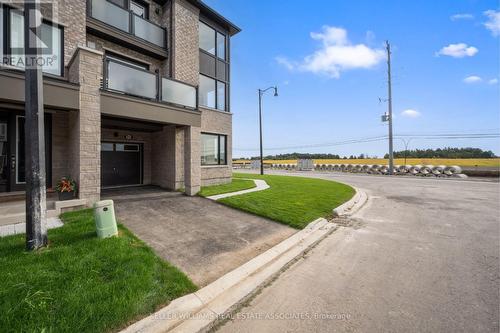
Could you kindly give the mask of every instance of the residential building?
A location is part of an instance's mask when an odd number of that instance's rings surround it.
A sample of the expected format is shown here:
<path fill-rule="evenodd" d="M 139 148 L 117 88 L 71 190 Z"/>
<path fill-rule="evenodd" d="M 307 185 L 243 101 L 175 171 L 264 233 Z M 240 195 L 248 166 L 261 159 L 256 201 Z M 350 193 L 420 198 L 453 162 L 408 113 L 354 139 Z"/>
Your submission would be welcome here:
<path fill-rule="evenodd" d="M 230 98 L 230 40 L 240 29 L 199 0 L 55 0 L 52 5 L 43 4 L 42 41 L 52 48 L 52 61 L 43 64 L 44 80 L 45 140 L 47 188 L 54 188 L 60 177 L 69 176 L 76 180 L 79 187 L 78 196 L 90 205 L 99 199 L 102 188 L 153 184 L 172 190 L 183 190 L 189 195 L 195 195 L 202 185 L 226 183 L 231 179 L 232 116 Z M 3 61 L 0 70 L 0 193 L 18 193 L 25 189 L 24 122 L 24 73 L 21 62 L 24 30 L 22 7 L 16 7 L 15 1 L 3 1 L 0 11 L 0 51 Z"/>

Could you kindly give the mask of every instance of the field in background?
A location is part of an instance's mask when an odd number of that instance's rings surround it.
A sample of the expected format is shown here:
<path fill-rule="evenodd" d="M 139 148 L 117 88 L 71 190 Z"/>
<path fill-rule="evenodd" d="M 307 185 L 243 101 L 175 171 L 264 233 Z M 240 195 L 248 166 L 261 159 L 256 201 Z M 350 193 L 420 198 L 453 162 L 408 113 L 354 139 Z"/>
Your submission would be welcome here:
<path fill-rule="evenodd" d="M 408 158 L 405 164 L 414 165 L 445 165 L 449 166 L 456 165 L 464 167 L 473 167 L 477 166 L 482 167 L 500 167 L 500 158 L 486 159 L 451 159 L 429 158 L 420 159 L 416 158 Z M 320 164 L 384 164 L 388 164 L 388 159 L 315 159 L 313 163 Z M 297 160 L 265 160 L 264 164 L 293 164 L 297 162 Z M 394 163 L 400 165 L 404 165 L 404 159 L 397 158 Z M 251 163 L 247 160 L 237 160 L 232 163 L 238 164 L 245 163 Z"/>

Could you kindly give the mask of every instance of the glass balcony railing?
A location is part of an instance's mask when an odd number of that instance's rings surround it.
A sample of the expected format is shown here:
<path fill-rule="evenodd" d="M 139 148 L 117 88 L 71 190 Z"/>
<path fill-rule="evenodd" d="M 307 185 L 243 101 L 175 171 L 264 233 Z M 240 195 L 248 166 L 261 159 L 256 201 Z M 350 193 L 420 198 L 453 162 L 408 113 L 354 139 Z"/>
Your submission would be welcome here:
<path fill-rule="evenodd" d="M 197 92 L 195 87 L 176 81 L 170 79 L 162 78 L 162 101 L 179 105 L 195 109 L 197 108 Z"/>
<path fill-rule="evenodd" d="M 191 109 L 197 109 L 197 88 L 193 86 L 174 80 L 160 77 L 159 73 L 153 73 L 132 65 L 108 58 L 105 61 L 103 89 L 128 95 L 148 99 L 157 102 L 170 104 Z"/>
<path fill-rule="evenodd" d="M 157 99 L 157 78 L 156 74 L 125 64 L 119 62 L 108 60 L 107 63 L 107 73 L 106 88 L 115 91 L 135 96 L 151 99 Z"/>
<path fill-rule="evenodd" d="M 146 41 L 163 48 L 166 48 L 166 32 L 165 28 L 159 26 L 154 23 L 144 19 L 138 16 L 132 12 L 106 0 L 90 0 L 90 8 L 89 12 L 91 17 L 103 22 L 125 32 L 129 33 Z"/>

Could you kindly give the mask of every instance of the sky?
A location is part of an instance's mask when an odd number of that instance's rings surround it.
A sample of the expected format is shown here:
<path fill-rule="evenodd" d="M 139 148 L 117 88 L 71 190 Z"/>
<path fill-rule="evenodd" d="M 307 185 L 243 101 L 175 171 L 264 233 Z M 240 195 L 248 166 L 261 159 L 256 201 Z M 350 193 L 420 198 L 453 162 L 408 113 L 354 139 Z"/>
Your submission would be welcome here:
<path fill-rule="evenodd" d="M 390 0 L 379 1 L 365 0 L 204 0 L 208 4 L 243 30 L 231 39 L 231 110 L 233 114 L 233 157 L 257 156 L 259 152 L 258 103 L 257 89 L 277 85 L 279 90 L 278 98 L 269 92 L 263 97 L 264 155 L 292 152 L 329 153 L 344 155 L 384 156 L 388 149 L 388 140 L 338 145 L 343 141 L 388 135 L 387 123 L 381 123 L 381 115 L 387 111 L 387 72 L 385 41 L 390 40 L 392 51 L 394 133 L 401 134 L 500 133 L 499 55 L 500 31 L 500 8 L 497 0 L 430 0 L 412 1 Z M 500 154 L 500 139 L 429 139 L 413 138 L 409 143 L 409 149 L 448 147 L 476 147 Z M 395 139 L 395 150 L 405 149 L 403 140 Z"/>

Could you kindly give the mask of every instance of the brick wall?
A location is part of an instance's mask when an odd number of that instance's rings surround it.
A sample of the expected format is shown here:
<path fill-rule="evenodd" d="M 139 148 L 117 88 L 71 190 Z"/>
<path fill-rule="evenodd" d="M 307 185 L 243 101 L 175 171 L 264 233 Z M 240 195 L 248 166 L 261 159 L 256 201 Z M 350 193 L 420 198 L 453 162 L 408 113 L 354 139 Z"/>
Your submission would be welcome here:
<path fill-rule="evenodd" d="M 199 81 L 199 37 L 198 32 L 199 10 L 183 0 L 174 0 L 174 14 L 173 31 L 172 29 L 174 43 L 173 66 L 173 76 L 174 78 L 188 83 L 197 86 Z"/>
<path fill-rule="evenodd" d="M 96 49 L 103 52 L 108 51 L 114 52 L 120 55 L 141 61 L 146 63 L 150 65 L 150 71 L 153 72 L 158 69 L 159 69 L 162 76 L 168 77 L 168 60 L 162 61 L 148 56 L 134 50 L 132 50 L 126 47 L 112 42 L 98 37 L 91 34 L 87 34 L 87 41 L 95 43 Z"/>
<path fill-rule="evenodd" d="M 165 188 L 174 190 L 177 189 L 175 182 L 176 159 L 175 158 L 175 138 L 176 130 L 175 126 L 171 125 L 169 126 L 164 126 L 162 131 L 152 133 L 152 150 L 151 161 L 152 165 L 151 170 L 151 176 L 152 184 Z"/>
<path fill-rule="evenodd" d="M 52 114 L 52 185 L 47 183 L 47 187 L 55 187 L 59 179 L 69 174 L 68 163 L 68 154 L 70 151 L 68 143 L 69 141 L 69 133 L 68 129 L 69 125 L 69 112 L 60 111 Z"/>
<path fill-rule="evenodd" d="M 227 135 L 227 166 L 201 166 L 201 182 L 203 186 L 227 183 L 231 181 L 232 171 L 232 114 L 230 113 L 206 109 L 202 109 L 202 121 L 201 132 Z"/>

